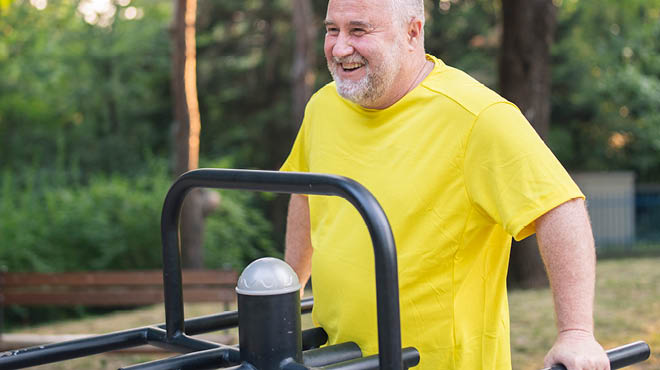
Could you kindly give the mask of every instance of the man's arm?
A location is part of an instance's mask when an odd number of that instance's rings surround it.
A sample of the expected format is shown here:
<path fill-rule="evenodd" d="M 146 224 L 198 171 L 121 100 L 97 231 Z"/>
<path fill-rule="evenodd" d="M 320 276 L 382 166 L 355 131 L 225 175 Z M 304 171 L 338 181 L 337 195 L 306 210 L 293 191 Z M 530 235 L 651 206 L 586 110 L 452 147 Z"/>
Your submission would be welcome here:
<path fill-rule="evenodd" d="M 310 220 L 308 199 L 306 195 L 292 194 L 289 204 L 287 222 L 285 242 L 285 260 L 294 270 L 297 274 L 301 285 L 301 297 L 305 286 L 311 275 L 311 259 L 313 250 L 310 237 Z"/>
<path fill-rule="evenodd" d="M 594 338 L 593 309 L 595 282 L 595 253 L 594 242 L 587 212 L 582 199 L 574 199 L 555 208 L 536 220 L 536 230 L 538 243 L 549 278 L 554 300 L 558 332 L 556 342 L 545 358 L 545 366 L 561 363 L 569 370 L 610 370 L 609 363 L 603 349 Z"/>

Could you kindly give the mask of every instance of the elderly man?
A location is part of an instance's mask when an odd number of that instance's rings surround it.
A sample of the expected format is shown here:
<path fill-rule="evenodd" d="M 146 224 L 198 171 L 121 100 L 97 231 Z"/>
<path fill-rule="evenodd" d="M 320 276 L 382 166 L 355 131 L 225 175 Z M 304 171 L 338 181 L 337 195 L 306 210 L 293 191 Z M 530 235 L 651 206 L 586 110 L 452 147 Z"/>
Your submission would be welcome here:
<path fill-rule="evenodd" d="M 421 352 L 421 369 L 510 369 L 509 319 L 506 292 L 506 275 L 512 236 L 519 240 L 536 233 L 552 286 L 558 331 L 557 340 L 547 356 L 545 364 L 564 363 L 569 370 L 610 368 L 602 348 L 594 339 L 592 313 L 595 267 L 594 244 L 581 192 L 516 107 L 459 70 L 449 67 L 437 58 L 425 54 L 423 31 L 424 17 L 423 0 L 329 0 L 326 19 L 325 56 L 334 81 L 321 89 L 310 99 L 299 134 L 282 170 L 338 174 L 353 178 L 373 192 L 390 219 L 398 251 L 403 346 L 414 346 Z M 313 319 L 328 332 L 330 343 L 355 341 L 367 355 L 377 352 L 374 268 L 373 253 L 368 233 L 354 207 L 340 198 L 294 195 L 290 200 L 285 257 L 304 285 L 313 274 L 315 302 Z"/>

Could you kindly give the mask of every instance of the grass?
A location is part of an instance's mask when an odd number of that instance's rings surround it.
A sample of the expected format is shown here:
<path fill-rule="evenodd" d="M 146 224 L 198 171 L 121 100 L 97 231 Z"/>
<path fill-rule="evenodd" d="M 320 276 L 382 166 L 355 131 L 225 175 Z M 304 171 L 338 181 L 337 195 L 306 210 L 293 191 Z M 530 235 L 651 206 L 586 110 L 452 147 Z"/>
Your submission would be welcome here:
<path fill-rule="evenodd" d="M 596 336 L 606 349 L 643 339 L 651 346 L 652 357 L 644 363 L 628 367 L 628 369 L 648 370 L 660 368 L 660 258 L 609 259 L 598 262 L 598 270 L 595 315 Z M 548 289 L 531 291 L 516 291 L 510 293 L 511 335 L 512 357 L 514 368 L 527 370 L 540 369 L 546 352 L 552 345 L 555 334 L 552 300 Z"/>
<path fill-rule="evenodd" d="M 645 340 L 654 352 L 650 360 L 626 369 L 647 370 L 660 368 L 660 290 L 660 257 L 613 259 L 601 260 L 598 264 L 597 296 L 595 309 L 596 335 L 606 349 L 638 340 Z M 555 334 L 552 301 L 548 289 L 524 291 L 512 291 L 509 296 L 511 316 L 511 344 L 514 369 L 535 370 L 542 368 L 544 355 L 553 343 Z M 48 334 L 103 333 L 162 322 L 164 318 L 162 306 L 155 306 L 127 312 L 120 312 L 100 317 L 22 329 L 21 332 Z M 63 370 L 80 369 L 115 369 L 121 366 L 138 363 L 159 358 L 153 355 L 104 354 L 34 368 Z M 186 305 L 186 318 L 216 313 L 221 310 L 217 305 L 207 304 Z M 312 326 L 308 314 L 303 319 L 303 327 Z"/>

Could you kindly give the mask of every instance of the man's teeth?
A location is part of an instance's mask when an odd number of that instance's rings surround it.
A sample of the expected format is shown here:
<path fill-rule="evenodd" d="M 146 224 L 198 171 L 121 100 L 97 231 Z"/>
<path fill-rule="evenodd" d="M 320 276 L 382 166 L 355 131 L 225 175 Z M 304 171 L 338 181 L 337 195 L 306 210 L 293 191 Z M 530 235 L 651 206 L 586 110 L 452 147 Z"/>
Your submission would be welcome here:
<path fill-rule="evenodd" d="M 347 70 L 351 70 L 356 69 L 362 66 L 362 64 L 358 63 L 343 63 L 342 66 L 343 69 Z"/>

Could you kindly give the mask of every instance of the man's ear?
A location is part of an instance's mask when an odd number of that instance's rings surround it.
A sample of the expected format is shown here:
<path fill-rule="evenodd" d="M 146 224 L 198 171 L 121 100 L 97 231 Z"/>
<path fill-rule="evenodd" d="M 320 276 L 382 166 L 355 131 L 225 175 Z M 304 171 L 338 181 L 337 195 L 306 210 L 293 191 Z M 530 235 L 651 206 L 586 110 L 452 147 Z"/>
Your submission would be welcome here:
<path fill-rule="evenodd" d="M 410 51 L 416 50 L 420 45 L 418 44 L 423 43 L 423 22 L 417 18 L 413 18 L 408 25 L 407 32 L 407 38 L 409 49 Z"/>

